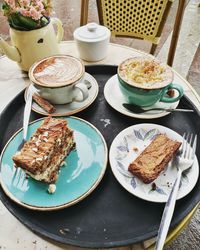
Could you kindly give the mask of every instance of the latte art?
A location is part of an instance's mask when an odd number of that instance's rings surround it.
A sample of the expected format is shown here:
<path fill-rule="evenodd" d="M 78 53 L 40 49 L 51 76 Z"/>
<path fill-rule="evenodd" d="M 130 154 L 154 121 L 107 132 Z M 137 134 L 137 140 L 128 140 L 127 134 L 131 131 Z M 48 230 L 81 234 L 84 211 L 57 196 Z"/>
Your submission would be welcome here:
<path fill-rule="evenodd" d="M 54 86 L 59 85 L 68 85 L 80 79 L 83 73 L 83 68 L 82 63 L 77 59 L 72 57 L 68 57 L 56 56 L 58 57 L 53 57 L 45 60 L 36 66 L 33 72 L 33 76 L 37 82 L 38 82 L 43 85 Z"/>

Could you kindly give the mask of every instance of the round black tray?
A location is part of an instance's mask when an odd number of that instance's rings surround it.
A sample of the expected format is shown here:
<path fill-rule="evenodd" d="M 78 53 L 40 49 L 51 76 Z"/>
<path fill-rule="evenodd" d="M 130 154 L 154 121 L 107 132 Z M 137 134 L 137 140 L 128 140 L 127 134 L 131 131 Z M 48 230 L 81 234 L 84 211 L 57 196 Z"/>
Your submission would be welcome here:
<path fill-rule="evenodd" d="M 9 211 L 25 225 L 37 234 L 47 237 L 60 243 L 69 244 L 84 247 L 102 248 L 107 247 L 116 247 L 136 243 L 147 239 L 156 236 L 159 226 L 164 206 L 164 204 L 160 204 L 144 201 L 128 193 L 117 181 L 113 175 L 108 163 L 106 173 L 98 187 L 84 200 L 73 206 L 62 210 L 51 212 L 40 212 L 34 211 L 21 207 L 10 200 L 0 187 L 0 198 Z M 97 80 L 100 87 L 100 91 L 97 98 L 93 104 L 85 110 L 77 114 L 77 116 L 89 121 L 99 129 L 105 138 L 109 149 L 113 140 L 118 133 L 125 128 L 134 124 L 143 123 L 154 123 L 166 126 L 181 134 L 186 131 L 197 133 L 199 139 L 200 129 L 200 117 L 199 113 L 189 99 L 184 96 L 179 103 L 179 108 L 191 108 L 195 109 L 195 113 L 174 113 L 158 119 L 150 120 L 144 120 L 131 118 L 123 115 L 112 109 L 107 103 L 103 95 L 103 91 L 104 85 L 109 78 L 115 74 L 117 70 L 116 66 L 97 66 L 87 66 L 86 71 L 94 76 Z M 24 103 L 24 91 L 19 93 L 5 109 L 0 117 L 0 152 L 9 138 L 22 126 Z M 191 193 L 182 199 L 177 201 L 173 218 L 171 224 L 171 228 L 178 224 L 194 207 L 200 199 L 200 178 Z M 104 123 L 102 119 L 110 119 L 111 124 L 105 128 Z M 32 121 L 42 116 L 32 112 L 31 117 Z M 200 145 L 198 141 L 197 152 L 198 162 L 200 158 Z"/>

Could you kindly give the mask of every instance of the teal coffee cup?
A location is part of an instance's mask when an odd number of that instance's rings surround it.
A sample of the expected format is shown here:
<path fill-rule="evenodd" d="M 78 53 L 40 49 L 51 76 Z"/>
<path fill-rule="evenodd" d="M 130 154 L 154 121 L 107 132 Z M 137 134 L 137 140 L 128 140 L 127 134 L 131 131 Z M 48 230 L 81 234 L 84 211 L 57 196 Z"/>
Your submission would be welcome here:
<path fill-rule="evenodd" d="M 159 102 L 172 103 L 178 101 L 183 95 L 183 89 L 180 85 L 172 83 L 173 79 L 173 73 L 170 67 L 161 63 L 154 59 L 150 58 L 136 57 L 138 58 L 130 58 L 126 60 L 119 65 L 117 74 L 118 76 L 119 85 L 121 92 L 125 98 L 127 102 L 143 107 L 152 105 L 159 101 Z M 166 93 L 170 90 L 177 90 L 178 96 L 171 97 Z"/>

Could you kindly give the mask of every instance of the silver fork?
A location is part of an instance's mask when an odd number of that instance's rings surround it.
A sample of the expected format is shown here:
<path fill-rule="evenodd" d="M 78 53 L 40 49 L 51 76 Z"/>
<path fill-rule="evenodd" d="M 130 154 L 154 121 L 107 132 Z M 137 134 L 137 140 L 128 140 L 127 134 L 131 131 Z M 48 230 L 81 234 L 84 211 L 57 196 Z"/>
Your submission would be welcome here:
<path fill-rule="evenodd" d="M 30 85 L 27 92 L 27 97 L 25 106 L 24 110 L 23 123 L 23 137 L 22 141 L 19 145 L 17 151 L 20 151 L 22 148 L 24 144 L 27 140 L 27 138 L 28 126 L 31 112 L 32 102 L 32 97 L 35 91 L 34 87 L 31 85 Z"/>
<path fill-rule="evenodd" d="M 177 195 L 179 189 L 182 173 L 193 165 L 195 154 L 197 142 L 197 135 L 190 134 L 188 133 L 184 133 L 183 138 L 180 155 L 178 157 L 178 170 L 177 177 L 175 181 L 168 199 L 164 209 L 159 229 L 156 243 L 155 250 L 162 250 L 164 245 L 165 241 L 171 221 L 175 206 Z"/>
<path fill-rule="evenodd" d="M 33 92 L 34 94 L 35 90 L 31 84 L 28 89 L 27 96 L 27 98 L 24 110 L 23 123 L 23 137 L 22 141 L 19 145 L 17 149 L 17 151 L 20 151 L 24 145 L 27 140 L 27 138 L 28 126 L 31 112 L 32 100 Z M 17 186 L 21 181 L 23 185 L 23 180 L 24 180 L 26 175 L 25 174 L 23 170 L 21 168 L 17 167 L 15 170 L 12 180 L 13 183 L 15 181 Z"/>

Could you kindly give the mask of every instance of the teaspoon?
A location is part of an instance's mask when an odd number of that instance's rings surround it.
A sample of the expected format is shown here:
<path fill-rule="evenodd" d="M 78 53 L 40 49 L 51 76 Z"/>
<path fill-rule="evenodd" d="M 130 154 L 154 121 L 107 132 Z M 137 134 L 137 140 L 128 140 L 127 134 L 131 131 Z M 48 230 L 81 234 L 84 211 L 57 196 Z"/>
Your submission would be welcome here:
<path fill-rule="evenodd" d="M 174 112 L 194 112 L 194 110 L 186 109 L 181 109 L 165 108 L 148 108 L 150 109 L 143 108 L 139 106 L 132 104 L 126 103 L 122 103 L 123 107 L 124 107 L 130 111 L 135 113 L 138 114 L 150 111 L 159 111 Z"/>

